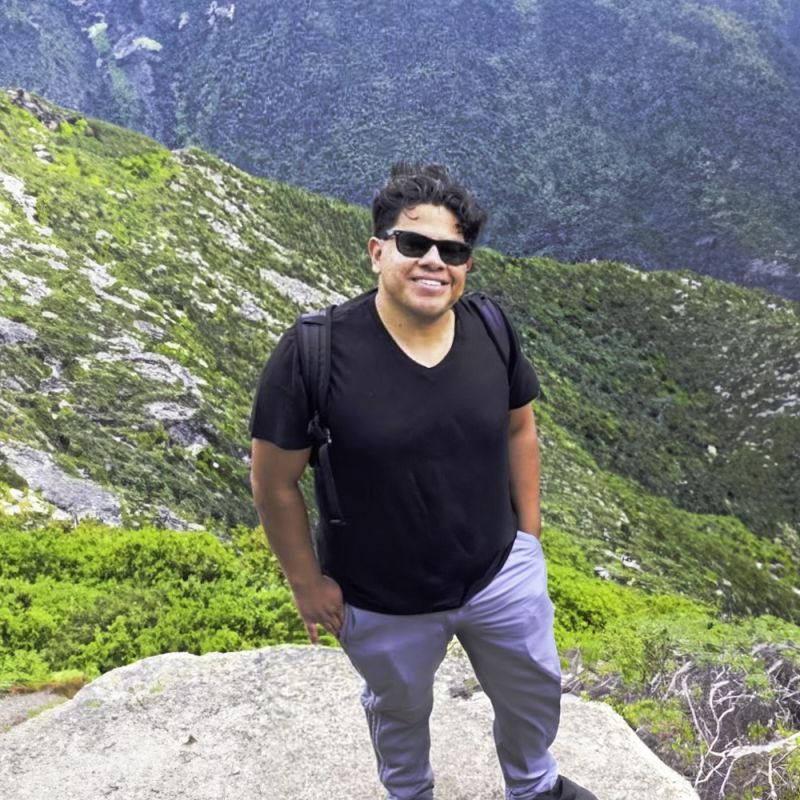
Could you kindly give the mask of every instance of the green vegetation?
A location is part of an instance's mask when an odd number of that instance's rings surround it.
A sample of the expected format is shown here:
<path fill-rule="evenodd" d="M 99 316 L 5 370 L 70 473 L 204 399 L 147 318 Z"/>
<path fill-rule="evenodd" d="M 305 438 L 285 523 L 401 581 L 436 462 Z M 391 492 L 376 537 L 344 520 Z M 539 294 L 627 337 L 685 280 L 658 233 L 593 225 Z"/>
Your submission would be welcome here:
<path fill-rule="evenodd" d="M 18 519 L 0 516 L 0 690 L 21 685 L 32 687 L 90 679 L 107 670 L 162 652 L 186 651 L 198 654 L 252 648 L 278 643 L 307 641 L 305 629 L 291 602 L 291 595 L 261 532 L 238 526 L 224 542 L 207 533 L 181 533 L 151 529 L 121 530 L 86 522 L 75 528 L 56 524 L 20 531 Z M 544 539 L 548 559 L 550 592 L 555 604 L 557 638 L 573 688 L 610 701 L 664 759 L 679 771 L 691 773 L 714 754 L 745 742 L 768 743 L 791 734 L 800 722 L 789 697 L 800 672 L 800 628 L 770 616 L 724 622 L 712 608 L 683 597 L 652 593 L 600 581 L 582 572 L 579 543 L 562 531 L 546 529 Z M 698 717 L 713 724 L 713 696 L 708 698 L 707 675 L 723 676 L 728 685 L 738 681 L 749 705 L 734 708 L 739 732 L 712 746 Z M 800 777 L 794 767 L 777 772 L 788 781 Z M 164 689 L 157 682 L 149 690 L 155 695 Z M 335 646 L 333 638 L 323 633 L 322 642 Z M 780 654 L 780 670 L 775 669 L 774 654 Z M 744 785 L 752 774 L 735 783 Z M 696 710 L 686 702 L 693 697 Z"/>
<path fill-rule="evenodd" d="M 247 649 L 271 644 L 308 641 L 305 629 L 293 606 L 290 593 L 262 534 L 242 527 L 234 528 L 226 544 L 208 533 L 181 533 L 146 529 L 126 531 L 86 522 L 74 529 L 52 525 L 27 532 L 15 529 L 15 520 L 0 517 L 0 690 L 19 684 L 36 686 L 75 678 L 62 670 L 78 671 L 87 681 L 112 668 L 155 654 L 182 651 L 198 653 Z"/>
<path fill-rule="evenodd" d="M 291 604 L 290 593 L 261 532 L 238 525 L 223 541 L 205 532 L 185 533 L 153 529 L 121 530 L 86 521 L 75 527 L 56 523 L 24 529 L 23 520 L 3 515 L 0 519 L 0 643 L 0 684 L 48 681 L 56 670 L 79 670 L 90 676 L 159 652 L 231 650 L 306 639 L 304 629 Z M 675 658 L 690 653 L 737 663 L 735 656 L 755 641 L 790 641 L 800 632 L 795 626 L 768 617 L 728 624 L 720 621 L 716 610 L 681 596 L 646 593 L 642 590 L 601 581 L 589 575 L 578 543 L 568 533 L 548 529 L 545 541 L 550 567 L 550 592 L 557 609 L 556 635 L 563 652 L 579 648 L 587 661 L 618 671 L 628 684 L 642 687 L 656 674 L 675 668 Z"/>

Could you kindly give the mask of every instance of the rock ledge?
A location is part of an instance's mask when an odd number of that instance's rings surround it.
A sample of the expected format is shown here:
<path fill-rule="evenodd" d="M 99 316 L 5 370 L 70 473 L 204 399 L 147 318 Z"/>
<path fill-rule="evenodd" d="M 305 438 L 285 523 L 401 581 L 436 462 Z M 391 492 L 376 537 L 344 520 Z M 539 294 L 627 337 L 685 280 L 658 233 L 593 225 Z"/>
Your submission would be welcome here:
<path fill-rule="evenodd" d="M 94 800 L 112 796 L 126 800 L 343 800 L 375 800 L 382 796 L 358 696 L 361 681 L 341 651 L 319 647 L 284 646 L 251 651 L 198 657 L 183 653 L 158 656 L 109 672 L 80 691 L 73 699 L 0 735 L 0 796 L 8 800 L 40 800 L 45 797 Z M 561 731 L 553 748 L 563 772 L 594 791 L 601 800 L 680 800 L 698 797 L 687 783 L 658 760 L 610 707 L 565 696 Z M 466 660 L 448 656 L 437 677 L 432 759 L 437 778 L 437 797 L 443 800 L 502 800 L 503 790 L 491 736 L 491 708 L 485 695 L 451 691 L 473 676 Z"/>

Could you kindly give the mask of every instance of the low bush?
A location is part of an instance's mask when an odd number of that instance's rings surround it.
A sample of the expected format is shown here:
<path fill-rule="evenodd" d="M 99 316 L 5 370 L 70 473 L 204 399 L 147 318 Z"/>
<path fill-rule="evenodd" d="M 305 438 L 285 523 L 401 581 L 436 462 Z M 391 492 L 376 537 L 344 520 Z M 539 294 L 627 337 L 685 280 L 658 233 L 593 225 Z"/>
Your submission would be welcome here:
<path fill-rule="evenodd" d="M 198 654 L 251 648 L 280 643 L 308 641 L 305 628 L 293 605 L 291 594 L 261 532 L 241 527 L 232 530 L 226 543 L 207 533 L 184 533 L 151 529 L 121 531 L 86 521 L 73 530 L 54 525 L 27 532 L 0 527 L 0 688 L 44 683 L 58 670 L 79 670 L 87 679 L 138 659 L 165 652 L 184 651 Z"/>

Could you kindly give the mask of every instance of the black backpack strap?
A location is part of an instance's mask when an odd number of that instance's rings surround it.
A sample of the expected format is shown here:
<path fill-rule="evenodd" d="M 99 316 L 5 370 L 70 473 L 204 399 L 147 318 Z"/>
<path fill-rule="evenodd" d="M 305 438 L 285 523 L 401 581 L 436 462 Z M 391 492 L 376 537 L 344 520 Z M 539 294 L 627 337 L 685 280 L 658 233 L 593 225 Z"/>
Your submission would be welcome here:
<path fill-rule="evenodd" d="M 328 386 L 330 381 L 332 316 L 333 306 L 321 312 L 311 312 L 301 315 L 297 322 L 298 344 L 301 374 L 308 399 L 314 430 L 309 427 L 309 432 L 315 440 L 324 441 L 320 436 L 323 422 L 326 418 Z"/>
<path fill-rule="evenodd" d="M 512 344 L 509 324 L 502 309 L 492 298 L 481 292 L 474 292 L 464 298 L 477 308 L 486 328 L 500 355 L 508 372 L 510 366 L 512 354 Z"/>
<path fill-rule="evenodd" d="M 323 499 L 321 511 L 331 525 L 345 525 L 333 475 L 329 449 L 332 443 L 332 437 L 327 422 L 328 393 L 331 373 L 331 341 L 333 305 L 320 312 L 313 312 L 301 315 L 296 322 L 301 375 L 308 399 L 311 416 L 307 430 L 313 441 L 310 462 L 320 476 Z"/>

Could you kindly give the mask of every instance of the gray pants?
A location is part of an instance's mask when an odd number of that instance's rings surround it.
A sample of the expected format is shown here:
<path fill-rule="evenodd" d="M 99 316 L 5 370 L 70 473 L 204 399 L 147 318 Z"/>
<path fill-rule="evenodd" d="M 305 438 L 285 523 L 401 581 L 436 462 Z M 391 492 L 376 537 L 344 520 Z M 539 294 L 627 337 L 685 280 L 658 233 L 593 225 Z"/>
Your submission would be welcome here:
<path fill-rule="evenodd" d="M 556 763 L 548 749 L 556 735 L 560 711 L 560 665 L 553 634 L 553 607 L 547 594 L 546 568 L 540 543 L 535 537 L 520 532 L 505 565 L 491 583 L 463 606 L 449 611 L 407 616 L 381 614 L 347 605 L 340 637 L 342 647 L 366 683 L 362 699 L 378 764 L 379 778 L 387 790 L 389 800 L 432 800 L 434 782 L 429 757 L 430 741 L 429 718 L 433 705 L 434 674 L 445 656 L 448 643 L 455 634 L 468 655 L 476 675 L 494 710 L 494 739 L 506 786 L 506 800 L 529 800 L 553 787 L 557 777 Z"/>

